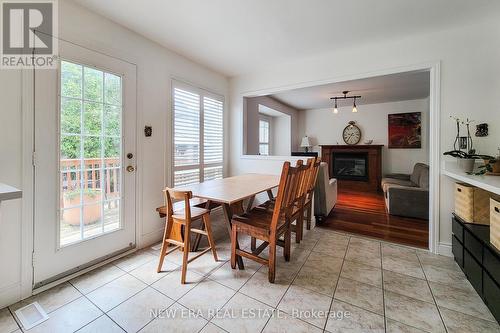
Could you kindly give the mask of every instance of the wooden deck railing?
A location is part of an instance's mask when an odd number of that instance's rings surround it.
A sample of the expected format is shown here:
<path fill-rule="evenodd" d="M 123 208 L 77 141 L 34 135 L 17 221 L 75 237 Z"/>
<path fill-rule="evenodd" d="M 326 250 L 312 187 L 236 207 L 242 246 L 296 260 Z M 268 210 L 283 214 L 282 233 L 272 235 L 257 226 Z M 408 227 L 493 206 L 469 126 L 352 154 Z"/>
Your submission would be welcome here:
<path fill-rule="evenodd" d="M 105 193 L 105 199 L 108 199 L 119 196 L 121 171 L 120 162 L 119 158 L 106 158 L 103 160 L 99 158 L 83 159 L 83 167 L 80 159 L 61 159 L 60 164 L 61 172 L 60 179 L 63 192 L 76 190 L 80 188 L 80 181 L 82 181 L 83 189 L 99 190 Z M 104 175 L 102 174 L 104 170 Z"/>

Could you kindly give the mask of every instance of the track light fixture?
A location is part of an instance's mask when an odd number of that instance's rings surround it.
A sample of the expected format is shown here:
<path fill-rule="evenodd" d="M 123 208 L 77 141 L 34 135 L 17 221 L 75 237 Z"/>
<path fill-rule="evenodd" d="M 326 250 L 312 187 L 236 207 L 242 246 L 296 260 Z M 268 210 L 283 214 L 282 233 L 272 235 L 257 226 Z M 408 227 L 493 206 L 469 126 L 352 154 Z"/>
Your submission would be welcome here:
<path fill-rule="evenodd" d="M 330 99 L 334 100 L 334 107 L 333 112 L 334 114 L 338 114 L 339 112 L 337 106 L 337 100 L 340 99 L 345 99 L 343 100 L 349 99 L 353 99 L 353 107 L 352 112 L 354 113 L 358 112 L 357 108 L 356 101 L 357 98 L 361 98 L 361 96 L 347 96 L 347 94 L 351 91 L 344 91 L 342 92 L 343 96 L 339 96 L 331 97 Z"/>

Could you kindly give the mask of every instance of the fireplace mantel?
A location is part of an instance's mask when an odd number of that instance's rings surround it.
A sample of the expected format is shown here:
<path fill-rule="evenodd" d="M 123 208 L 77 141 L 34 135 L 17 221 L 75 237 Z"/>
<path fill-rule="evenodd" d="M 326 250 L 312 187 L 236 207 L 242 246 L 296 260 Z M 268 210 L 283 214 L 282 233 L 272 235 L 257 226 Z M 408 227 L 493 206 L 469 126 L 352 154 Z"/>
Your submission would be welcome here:
<path fill-rule="evenodd" d="M 382 168 L 382 149 L 383 145 L 320 145 L 321 151 L 322 161 L 327 163 L 329 166 L 330 175 L 333 175 L 333 170 L 332 159 L 336 153 L 368 153 L 368 181 L 339 180 L 338 183 L 341 188 L 367 191 L 374 191 L 381 190 Z"/>

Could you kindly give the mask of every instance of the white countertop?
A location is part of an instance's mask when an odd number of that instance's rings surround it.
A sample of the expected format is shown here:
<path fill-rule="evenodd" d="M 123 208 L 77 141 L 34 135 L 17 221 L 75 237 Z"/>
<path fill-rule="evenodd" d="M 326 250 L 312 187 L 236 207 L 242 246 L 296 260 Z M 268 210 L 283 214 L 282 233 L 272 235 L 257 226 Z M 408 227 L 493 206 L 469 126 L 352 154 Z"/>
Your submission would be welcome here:
<path fill-rule="evenodd" d="M 484 175 L 479 176 L 475 175 L 469 175 L 460 169 L 456 161 L 447 161 L 443 163 L 442 174 L 443 174 L 461 182 L 463 182 L 483 189 L 490 192 L 500 195 L 500 176 Z"/>
<path fill-rule="evenodd" d="M 22 197 L 22 191 L 18 189 L 8 185 L 1 183 L 0 184 L 0 202 L 3 201 L 8 200 L 17 199 Z"/>

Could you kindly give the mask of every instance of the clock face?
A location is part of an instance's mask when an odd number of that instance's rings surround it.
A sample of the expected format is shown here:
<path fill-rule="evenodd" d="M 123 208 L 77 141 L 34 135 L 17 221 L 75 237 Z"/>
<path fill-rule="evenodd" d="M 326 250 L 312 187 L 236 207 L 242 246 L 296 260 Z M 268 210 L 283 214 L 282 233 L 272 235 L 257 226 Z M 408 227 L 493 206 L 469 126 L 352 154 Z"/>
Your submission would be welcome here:
<path fill-rule="evenodd" d="M 360 128 L 353 124 L 350 124 L 344 129 L 343 134 L 343 139 L 346 144 L 350 145 L 354 145 L 358 143 L 361 139 L 361 132 Z"/>

